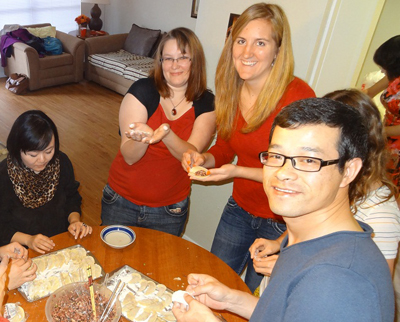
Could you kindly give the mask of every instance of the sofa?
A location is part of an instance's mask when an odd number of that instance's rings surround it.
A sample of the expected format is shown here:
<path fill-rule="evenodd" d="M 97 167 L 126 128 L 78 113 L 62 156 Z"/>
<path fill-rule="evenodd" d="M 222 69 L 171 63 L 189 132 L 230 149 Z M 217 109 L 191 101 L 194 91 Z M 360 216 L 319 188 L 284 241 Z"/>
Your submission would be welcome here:
<path fill-rule="evenodd" d="M 48 55 L 44 57 L 40 57 L 37 51 L 33 47 L 21 42 L 13 43 L 13 52 L 11 57 L 7 58 L 7 65 L 4 69 L 5 74 L 8 76 L 13 73 L 21 73 L 27 75 L 29 79 L 29 90 L 36 90 L 47 87 L 75 82 L 79 82 L 83 79 L 85 46 L 84 41 L 76 37 L 57 30 L 55 36 L 61 41 L 63 48 L 63 53 L 60 55 Z M 48 23 L 40 24 L 22 26 L 25 28 L 40 28 L 52 26 Z"/>
<path fill-rule="evenodd" d="M 149 72 L 153 67 L 155 54 L 159 43 L 163 35 L 160 30 L 156 30 L 140 27 L 133 24 L 130 32 L 128 33 L 89 38 L 86 39 L 85 44 L 86 48 L 85 55 L 85 79 L 95 82 L 116 92 L 125 95 L 132 83 L 141 78 L 147 77 Z"/>

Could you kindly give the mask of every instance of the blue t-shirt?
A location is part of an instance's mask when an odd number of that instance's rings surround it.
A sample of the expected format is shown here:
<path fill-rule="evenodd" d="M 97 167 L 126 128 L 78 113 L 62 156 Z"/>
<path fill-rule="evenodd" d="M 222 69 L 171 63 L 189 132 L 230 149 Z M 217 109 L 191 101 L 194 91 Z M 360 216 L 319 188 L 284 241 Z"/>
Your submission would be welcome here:
<path fill-rule="evenodd" d="M 394 294 L 390 272 L 386 261 L 376 245 L 371 238 L 372 229 L 366 224 L 358 222 L 365 232 L 343 231 L 334 233 L 287 247 L 287 236 L 282 244 L 279 258 L 272 273 L 270 281 L 256 307 L 250 320 L 252 322 L 264 321 L 273 322 L 356 322 L 394 322 Z"/>

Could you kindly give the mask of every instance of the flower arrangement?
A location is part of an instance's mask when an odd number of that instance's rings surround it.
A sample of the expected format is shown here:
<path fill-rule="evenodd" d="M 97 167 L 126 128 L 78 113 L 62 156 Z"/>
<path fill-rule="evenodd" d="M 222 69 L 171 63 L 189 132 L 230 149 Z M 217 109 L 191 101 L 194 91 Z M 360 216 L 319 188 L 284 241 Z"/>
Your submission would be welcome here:
<path fill-rule="evenodd" d="M 77 17 L 76 17 L 75 21 L 80 25 L 84 25 L 84 26 L 88 24 L 90 22 L 90 18 L 85 15 L 81 15 Z"/>

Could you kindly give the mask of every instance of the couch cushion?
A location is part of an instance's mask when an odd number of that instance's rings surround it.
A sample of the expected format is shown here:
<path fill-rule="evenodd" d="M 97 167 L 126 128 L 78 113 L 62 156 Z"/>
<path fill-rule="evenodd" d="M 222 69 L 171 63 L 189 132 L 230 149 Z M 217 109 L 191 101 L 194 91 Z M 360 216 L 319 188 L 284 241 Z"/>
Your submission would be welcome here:
<path fill-rule="evenodd" d="M 152 68 L 154 63 L 154 59 L 147 57 L 132 54 L 124 50 L 119 50 L 119 51 L 110 53 L 102 54 L 95 54 L 88 57 L 89 62 L 93 65 L 110 71 L 122 76 L 128 79 L 137 80 L 137 79 L 147 77 L 148 73 Z"/>
<path fill-rule="evenodd" d="M 65 53 L 60 54 L 62 55 L 54 55 L 46 56 L 42 58 L 39 59 L 39 66 L 40 64 L 39 70 L 42 70 L 52 68 L 59 67 L 67 65 L 72 65 L 73 63 L 73 57 L 71 54 Z"/>
<path fill-rule="evenodd" d="M 155 43 L 160 35 L 161 30 L 156 30 L 144 28 L 140 27 L 133 23 L 132 27 L 124 44 L 123 49 L 133 54 L 144 56 L 148 56 Z"/>
<path fill-rule="evenodd" d="M 44 27 L 34 28 L 29 27 L 25 28 L 33 35 L 41 38 L 52 37 L 56 37 L 56 27 L 52 26 L 48 26 Z"/>

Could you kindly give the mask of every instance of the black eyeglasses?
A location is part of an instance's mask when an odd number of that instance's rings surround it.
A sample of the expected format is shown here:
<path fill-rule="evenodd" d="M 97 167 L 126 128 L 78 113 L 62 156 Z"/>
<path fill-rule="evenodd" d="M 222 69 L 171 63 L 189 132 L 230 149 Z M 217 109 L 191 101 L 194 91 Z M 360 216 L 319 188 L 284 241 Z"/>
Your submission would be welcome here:
<path fill-rule="evenodd" d="M 260 161 L 263 165 L 271 167 L 281 167 L 285 164 L 287 159 L 290 159 L 293 167 L 295 169 L 306 172 L 318 172 L 323 167 L 339 163 L 339 159 L 331 160 L 326 161 L 321 159 L 312 157 L 304 156 L 297 156 L 289 157 L 281 154 L 270 152 L 261 152 L 259 155 Z"/>
<path fill-rule="evenodd" d="M 171 57 L 164 57 L 160 59 L 161 62 L 167 65 L 174 65 L 172 64 L 176 61 L 178 65 L 183 66 L 184 66 L 190 63 L 191 59 L 191 58 L 186 56 L 182 56 L 177 58 L 176 59 Z"/>

